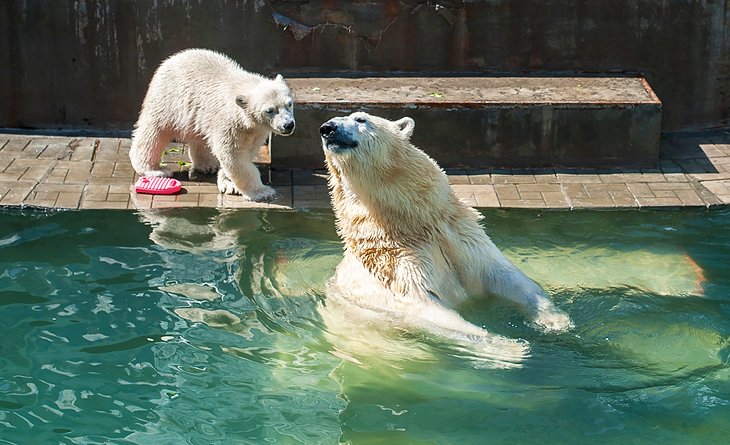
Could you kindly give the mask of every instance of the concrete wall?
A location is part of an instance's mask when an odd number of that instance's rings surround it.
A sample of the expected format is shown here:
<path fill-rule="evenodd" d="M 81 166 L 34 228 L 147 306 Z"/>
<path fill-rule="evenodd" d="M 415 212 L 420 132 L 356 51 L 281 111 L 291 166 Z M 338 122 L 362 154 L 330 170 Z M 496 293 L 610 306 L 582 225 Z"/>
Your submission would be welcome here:
<path fill-rule="evenodd" d="M 416 120 L 416 128 L 411 141 L 435 159 L 442 168 L 625 168 L 656 167 L 659 157 L 661 114 L 657 111 L 658 105 L 643 104 L 636 106 L 575 106 L 557 107 L 550 105 L 453 109 L 445 116 L 443 110 L 426 107 L 410 107 L 405 111 L 390 107 L 364 106 L 359 109 L 394 121 L 406 115 Z M 300 107 L 296 132 L 290 137 L 273 137 L 271 154 L 272 164 L 275 168 L 325 168 L 325 163 L 319 135 L 319 126 L 333 116 L 347 115 L 350 111 L 337 106 Z M 464 128 L 456 133 L 453 128 Z"/>
<path fill-rule="evenodd" d="M 730 0 L 482 0 L 460 1 L 394 0 L 69 0 L 65 1 L 3 0 L 0 4 L 0 126 L 21 127 L 129 128 L 136 118 L 149 79 L 162 58 L 186 47 L 207 47 L 227 53 L 249 69 L 269 74 L 280 72 L 291 74 L 334 72 L 347 73 L 400 71 L 445 73 L 628 71 L 644 73 L 664 104 L 663 129 L 668 130 L 716 125 L 730 121 Z"/>

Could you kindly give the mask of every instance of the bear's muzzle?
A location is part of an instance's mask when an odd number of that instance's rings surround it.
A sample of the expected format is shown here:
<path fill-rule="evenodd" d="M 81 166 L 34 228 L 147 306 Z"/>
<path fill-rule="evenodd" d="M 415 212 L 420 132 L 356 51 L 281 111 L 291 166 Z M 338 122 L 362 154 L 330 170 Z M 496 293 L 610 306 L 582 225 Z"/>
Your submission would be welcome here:
<path fill-rule="evenodd" d="M 323 124 L 320 128 L 320 134 L 325 148 L 333 152 L 340 152 L 357 147 L 359 143 L 353 139 L 333 118 Z"/>

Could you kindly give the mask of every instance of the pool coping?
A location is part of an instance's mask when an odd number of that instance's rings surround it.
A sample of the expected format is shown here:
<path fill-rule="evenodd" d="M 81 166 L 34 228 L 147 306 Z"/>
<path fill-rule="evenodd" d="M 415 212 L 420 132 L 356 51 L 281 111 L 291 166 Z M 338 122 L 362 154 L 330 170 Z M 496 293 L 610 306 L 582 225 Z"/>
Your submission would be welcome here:
<path fill-rule="evenodd" d="M 282 196 L 272 203 L 253 203 L 236 196 L 220 195 L 213 176 L 190 180 L 185 170 L 185 144 L 171 144 L 165 158 L 169 165 L 181 165 L 175 176 L 183 182 L 183 192 L 176 195 L 145 195 L 134 193 L 131 188 L 137 177 L 127 157 L 131 140 L 127 137 L 62 135 L 53 132 L 13 130 L 0 130 L 0 206 L 66 209 L 142 209 L 184 207 L 248 208 L 330 208 L 325 170 L 301 170 L 268 168 L 265 151 L 260 156 L 262 174 Z M 730 204 L 730 128 L 724 129 L 667 133 L 661 138 L 659 167 L 646 169 L 448 169 L 447 173 L 454 193 L 469 205 L 480 208 L 601 209 L 675 207 L 712 207 Z"/>

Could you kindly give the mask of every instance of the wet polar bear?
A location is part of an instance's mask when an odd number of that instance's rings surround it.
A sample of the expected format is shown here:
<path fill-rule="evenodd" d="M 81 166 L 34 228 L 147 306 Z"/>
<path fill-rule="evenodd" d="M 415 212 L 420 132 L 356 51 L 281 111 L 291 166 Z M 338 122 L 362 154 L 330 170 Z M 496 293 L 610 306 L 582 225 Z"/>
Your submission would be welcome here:
<path fill-rule="evenodd" d="M 345 245 L 345 253 L 329 286 L 328 295 L 339 295 L 334 304 L 354 306 L 367 312 L 383 314 L 403 325 L 439 335 L 479 348 L 504 362 L 518 362 L 526 356 L 528 349 L 524 341 L 509 339 L 493 334 L 465 320 L 453 309 L 472 296 L 494 295 L 517 305 L 533 324 L 545 331 L 562 331 L 572 326 L 569 317 L 550 302 L 540 287 L 512 264 L 492 242 L 478 222 L 481 217 L 474 209 L 461 202 L 451 190 L 447 177 L 434 160 L 409 142 L 415 125 L 411 117 L 393 121 L 358 112 L 346 117 L 334 118 L 323 124 L 320 129 L 329 177 L 331 198 L 337 221 L 337 230 Z"/>
<path fill-rule="evenodd" d="M 194 170 L 209 174 L 218 170 L 218 189 L 225 194 L 239 194 L 251 201 L 264 201 L 276 199 L 276 191 L 262 183 L 257 169 L 252 162 L 258 150 L 272 131 L 279 135 L 291 135 L 295 127 L 292 95 L 281 74 L 273 80 L 244 70 L 235 62 L 223 54 L 203 49 L 188 49 L 175 54 L 163 62 L 156 71 L 151 81 L 133 134 L 130 158 L 136 172 L 145 176 L 171 176 L 172 172 L 160 166 L 161 155 L 166 145 L 174 138 L 188 142 L 192 174 Z"/>

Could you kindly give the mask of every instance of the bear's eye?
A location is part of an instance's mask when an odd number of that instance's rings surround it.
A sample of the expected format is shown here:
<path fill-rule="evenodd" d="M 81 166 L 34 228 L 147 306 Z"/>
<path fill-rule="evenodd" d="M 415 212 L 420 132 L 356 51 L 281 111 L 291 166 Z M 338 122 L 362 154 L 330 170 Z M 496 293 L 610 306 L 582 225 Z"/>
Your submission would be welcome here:
<path fill-rule="evenodd" d="M 294 103 L 290 100 L 286 102 L 286 106 L 287 108 L 291 108 L 293 104 Z"/>
<path fill-rule="evenodd" d="M 266 113 L 269 114 L 273 114 L 277 111 L 276 110 L 274 107 L 270 107 L 266 109 Z"/>
<path fill-rule="evenodd" d="M 363 117 L 356 117 L 354 120 L 359 123 L 366 123 L 366 119 Z"/>

